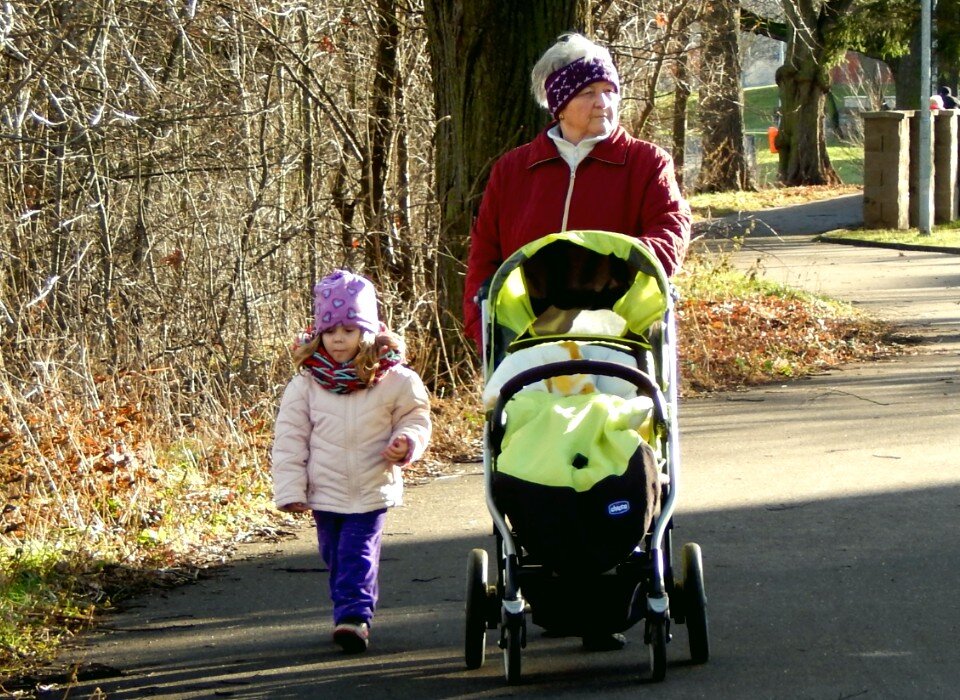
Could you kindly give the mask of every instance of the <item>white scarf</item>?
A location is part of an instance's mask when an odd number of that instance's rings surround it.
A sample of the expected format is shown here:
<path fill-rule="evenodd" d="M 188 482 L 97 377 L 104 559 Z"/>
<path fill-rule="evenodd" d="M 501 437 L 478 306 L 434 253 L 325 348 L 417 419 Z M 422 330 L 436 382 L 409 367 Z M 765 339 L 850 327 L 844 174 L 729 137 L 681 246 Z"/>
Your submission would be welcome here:
<path fill-rule="evenodd" d="M 546 133 L 555 143 L 562 158 L 567 162 L 571 169 L 571 171 L 575 171 L 579 164 L 591 151 L 595 145 L 609 137 L 614 132 L 612 128 L 607 132 L 600 135 L 583 139 L 578 144 L 574 144 L 564 139 L 558 123 Z"/>

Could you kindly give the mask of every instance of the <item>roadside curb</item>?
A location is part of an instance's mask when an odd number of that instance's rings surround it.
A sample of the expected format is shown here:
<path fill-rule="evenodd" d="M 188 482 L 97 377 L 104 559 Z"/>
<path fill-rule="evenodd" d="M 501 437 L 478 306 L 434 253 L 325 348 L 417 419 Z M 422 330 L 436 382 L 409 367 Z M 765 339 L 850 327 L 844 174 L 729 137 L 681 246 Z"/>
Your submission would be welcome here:
<path fill-rule="evenodd" d="M 928 246 L 920 244 L 902 243 L 884 243 L 873 241 L 858 239 L 846 239 L 829 237 L 829 232 L 817 235 L 814 240 L 819 242 L 853 246 L 922 252 L 926 252 L 941 253 L 953 255 L 960 255 L 960 248 L 954 247 Z"/>

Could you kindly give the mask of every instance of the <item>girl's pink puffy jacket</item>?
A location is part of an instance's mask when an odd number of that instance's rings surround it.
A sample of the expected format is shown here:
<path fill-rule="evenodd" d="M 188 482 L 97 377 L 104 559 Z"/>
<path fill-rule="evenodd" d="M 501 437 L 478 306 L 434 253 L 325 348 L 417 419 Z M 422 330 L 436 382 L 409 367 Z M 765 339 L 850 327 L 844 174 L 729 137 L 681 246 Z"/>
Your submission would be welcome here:
<path fill-rule="evenodd" d="M 279 507 L 296 502 L 307 503 L 312 509 L 341 513 L 361 513 L 401 504 L 403 486 L 400 465 L 389 464 L 380 454 L 399 435 L 408 436 L 411 447 L 406 463 L 419 458 L 428 444 L 432 430 L 428 394 L 419 376 L 408 368 L 398 365 L 386 372 L 379 383 L 372 387 L 342 395 L 327 391 L 308 375 L 300 373 L 291 380 L 283 395 L 277 417 L 272 457 L 275 503 Z"/>

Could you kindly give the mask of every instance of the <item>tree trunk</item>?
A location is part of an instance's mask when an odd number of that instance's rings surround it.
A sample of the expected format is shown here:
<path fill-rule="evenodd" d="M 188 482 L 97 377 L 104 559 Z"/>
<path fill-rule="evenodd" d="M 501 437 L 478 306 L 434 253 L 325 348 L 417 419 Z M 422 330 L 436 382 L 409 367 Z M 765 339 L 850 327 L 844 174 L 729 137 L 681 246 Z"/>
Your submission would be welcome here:
<path fill-rule="evenodd" d="M 920 108 L 920 45 L 921 41 L 920 32 L 920 23 L 918 22 L 910 43 L 910 48 L 907 53 L 897 58 L 887 60 L 894 75 L 896 95 L 896 101 L 895 108 L 899 110 L 914 110 Z"/>
<path fill-rule="evenodd" d="M 677 182 L 682 192 L 684 188 L 685 147 L 688 102 L 691 92 L 689 82 L 688 57 L 685 52 L 678 57 L 675 70 L 676 88 L 674 94 L 673 117 L 673 157 Z"/>
<path fill-rule="evenodd" d="M 395 256 L 394 279 L 402 300 L 409 305 L 416 299 L 416 288 L 423 288 L 417 284 L 415 262 L 417 255 L 411 232 L 410 212 L 411 208 L 410 158 L 408 142 L 409 127 L 406 114 L 404 80 L 397 80 L 394 86 L 394 102 L 396 106 L 396 116 L 397 130 L 396 138 L 395 210 L 388 219 L 389 234 L 394 246 L 399 250 L 399 254 Z"/>
<path fill-rule="evenodd" d="M 586 27 L 590 3 L 585 0 L 534 0 L 511 4 L 497 0 L 427 0 L 424 5 L 433 78 L 436 118 L 436 189 L 441 209 L 440 262 L 437 281 L 441 308 L 447 310 L 440 329 L 452 347 L 467 347 L 460 334 L 460 313 L 464 272 L 471 222 L 477 210 L 492 162 L 507 150 L 531 139 L 548 121 L 546 114 L 531 97 L 529 73 L 538 59 L 562 32 Z"/>
<path fill-rule="evenodd" d="M 394 109 L 393 102 L 394 84 L 398 81 L 397 66 L 397 53 L 399 30 L 394 0 L 377 0 L 374 29 L 377 43 L 375 59 L 374 80 L 371 97 L 371 110 L 367 120 L 367 142 L 369 146 L 363 165 L 361 180 L 361 198 L 368 235 L 365 248 L 366 271 L 379 286 L 383 281 L 380 277 L 389 271 L 392 277 L 396 270 L 396 255 L 391 242 L 385 196 L 385 181 L 389 170 L 390 144 L 394 126 Z"/>
<path fill-rule="evenodd" d="M 673 111 L 672 152 L 678 185 L 684 192 L 684 178 L 688 109 L 691 92 L 691 80 L 689 43 L 691 39 L 691 25 L 698 17 L 696 9 L 692 4 L 682 8 L 677 24 L 676 34 L 671 41 L 670 54 L 674 56 L 674 79 L 675 85 Z"/>
<path fill-rule="evenodd" d="M 783 0 L 783 8 L 792 27 L 787 42 L 785 64 L 778 69 L 776 76 L 781 102 L 781 121 L 776 143 L 779 153 L 779 178 L 782 184 L 789 186 L 839 184 L 841 180 L 832 166 L 826 148 L 826 139 L 823 122 L 825 98 L 831 87 L 829 67 L 837 62 L 836 50 L 826 48 L 825 36 L 835 17 L 849 9 L 850 0 L 835 0 L 828 2 L 813 0 Z"/>
<path fill-rule="evenodd" d="M 696 190 L 703 192 L 736 191 L 751 188 L 752 184 L 744 151 L 744 124 L 743 120 L 739 33 L 739 7 L 728 0 L 711 0 L 705 4 L 702 20 L 703 34 L 700 99 L 700 118 L 702 133 L 702 162 Z"/>

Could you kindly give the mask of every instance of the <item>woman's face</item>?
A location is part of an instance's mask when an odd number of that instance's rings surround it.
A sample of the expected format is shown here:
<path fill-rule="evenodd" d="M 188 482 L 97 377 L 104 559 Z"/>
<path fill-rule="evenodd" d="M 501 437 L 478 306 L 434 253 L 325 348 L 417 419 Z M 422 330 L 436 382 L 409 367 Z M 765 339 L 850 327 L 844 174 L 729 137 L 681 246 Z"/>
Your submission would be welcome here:
<path fill-rule="evenodd" d="M 322 342 L 326 351 L 333 359 L 342 364 L 354 359 L 358 353 L 363 332 L 357 327 L 346 327 L 341 324 L 322 332 Z"/>
<path fill-rule="evenodd" d="M 598 81 L 588 85 L 575 95 L 559 114 L 561 131 L 566 140 L 575 144 L 586 138 L 602 135 L 616 126 L 618 118 L 619 95 L 613 83 L 606 81 Z"/>

